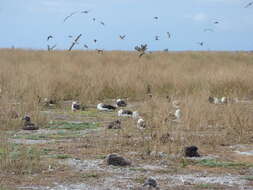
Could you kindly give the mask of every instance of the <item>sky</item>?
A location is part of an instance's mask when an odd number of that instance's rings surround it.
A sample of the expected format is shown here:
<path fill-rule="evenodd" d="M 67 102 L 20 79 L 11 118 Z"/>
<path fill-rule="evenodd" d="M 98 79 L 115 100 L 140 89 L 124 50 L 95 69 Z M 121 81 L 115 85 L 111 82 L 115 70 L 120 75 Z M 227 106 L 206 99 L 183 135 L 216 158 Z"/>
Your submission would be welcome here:
<path fill-rule="evenodd" d="M 0 48 L 6 48 L 47 49 L 47 44 L 51 46 L 56 45 L 56 49 L 68 49 L 76 36 L 82 34 L 78 44 L 75 45 L 73 49 L 79 49 L 86 50 L 84 44 L 88 45 L 89 50 L 97 49 L 112 50 L 134 50 L 135 45 L 147 44 L 149 50 L 154 51 L 168 49 L 169 51 L 202 50 L 228 51 L 245 50 L 253 50 L 253 5 L 247 8 L 243 8 L 253 0 L 146 0 L 0 0 L 0 21 L 1 25 L 0 34 Z M 64 18 L 73 12 L 77 12 L 73 16 L 69 18 L 64 22 Z M 119 35 L 126 35 L 124 40 L 119 39 Z M 86 14 L 80 12 L 86 10 L 90 12 Z M 171 38 L 168 38 L 167 32 L 171 33 Z M 54 37 L 47 41 L 49 35 Z M 155 36 L 159 36 L 159 40 L 155 40 Z M 203 41 L 203 47 L 198 43 Z M 104 21 L 105 25 L 99 24 Z M 153 18 L 158 16 L 158 20 Z M 70 34 L 74 38 L 69 38 Z M 95 44 L 93 39 L 97 39 Z M 95 22 L 91 19 L 96 18 Z M 218 24 L 214 24 L 217 20 Z M 212 29 L 207 31 L 204 29 Z"/>

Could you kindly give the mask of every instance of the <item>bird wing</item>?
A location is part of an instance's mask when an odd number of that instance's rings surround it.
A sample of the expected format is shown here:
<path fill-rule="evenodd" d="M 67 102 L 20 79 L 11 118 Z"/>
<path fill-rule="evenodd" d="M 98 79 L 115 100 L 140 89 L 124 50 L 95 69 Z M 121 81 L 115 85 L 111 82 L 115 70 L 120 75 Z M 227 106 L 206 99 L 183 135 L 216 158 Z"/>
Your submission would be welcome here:
<path fill-rule="evenodd" d="M 76 11 L 71 13 L 69 14 L 71 15 L 69 15 L 64 18 L 64 22 L 78 12 Z"/>

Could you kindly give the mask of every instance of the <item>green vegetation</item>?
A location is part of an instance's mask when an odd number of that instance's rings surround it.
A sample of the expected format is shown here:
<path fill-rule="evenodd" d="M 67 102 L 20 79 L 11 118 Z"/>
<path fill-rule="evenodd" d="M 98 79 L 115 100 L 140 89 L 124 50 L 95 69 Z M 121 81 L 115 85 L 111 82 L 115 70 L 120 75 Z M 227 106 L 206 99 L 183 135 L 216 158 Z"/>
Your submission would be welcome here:
<path fill-rule="evenodd" d="M 82 123 L 78 123 L 63 121 L 52 121 L 54 122 L 50 122 L 49 126 L 47 126 L 48 128 L 53 129 L 63 129 L 77 131 L 79 130 L 94 129 L 100 126 L 98 125 L 100 124 L 93 122 L 95 123 L 87 123 L 89 122 Z"/>
<path fill-rule="evenodd" d="M 241 168 L 248 168 L 253 167 L 253 164 L 237 162 L 227 162 L 219 161 L 212 159 L 203 159 L 205 160 L 201 160 L 196 163 L 203 166 L 211 167 L 215 167 L 230 168 L 240 169 Z"/>
<path fill-rule="evenodd" d="M 52 157 L 58 159 L 64 159 L 71 158 L 71 156 L 70 155 L 62 154 L 55 154 L 57 155 L 53 155 Z"/>

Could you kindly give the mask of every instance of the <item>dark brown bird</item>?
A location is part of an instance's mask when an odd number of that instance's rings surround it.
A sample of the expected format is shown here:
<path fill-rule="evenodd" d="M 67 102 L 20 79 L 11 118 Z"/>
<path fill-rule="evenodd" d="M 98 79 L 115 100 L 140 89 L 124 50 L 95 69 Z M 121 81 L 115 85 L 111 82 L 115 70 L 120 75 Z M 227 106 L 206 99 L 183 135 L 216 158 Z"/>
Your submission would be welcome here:
<path fill-rule="evenodd" d="M 26 116 L 21 119 L 25 121 L 24 122 L 23 130 L 38 130 L 39 128 L 39 127 L 35 125 L 35 124 L 31 122 L 31 118 L 28 116 Z"/>
<path fill-rule="evenodd" d="M 131 162 L 123 157 L 116 154 L 111 154 L 107 156 L 107 163 L 108 165 L 119 166 L 126 166 L 131 165 Z"/>

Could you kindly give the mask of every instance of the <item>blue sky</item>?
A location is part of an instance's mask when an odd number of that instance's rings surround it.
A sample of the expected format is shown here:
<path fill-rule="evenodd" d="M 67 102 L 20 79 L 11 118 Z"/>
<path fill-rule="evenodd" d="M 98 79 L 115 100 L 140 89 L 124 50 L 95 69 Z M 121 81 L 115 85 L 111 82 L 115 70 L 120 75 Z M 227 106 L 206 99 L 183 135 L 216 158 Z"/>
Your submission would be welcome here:
<path fill-rule="evenodd" d="M 47 44 L 52 45 L 56 44 L 58 49 L 67 49 L 70 45 L 73 39 L 68 38 L 69 35 L 76 36 L 81 33 L 82 37 L 74 49 L 85 49 L 82 45 L 87 44 L 90 49 L 121 50 L 133 50 L 134 46 L 144 43 L 148 44 L 149 50 L 162 50 L 167 48 L 173 50 L 253 50 L 253 6 L 246 8 L 243 7 L 252 0 L 177 0 L 175 1 L 165 0 L 59 0 L 0 0 L 0 18 L 1 26 L 0 35 L 0 48 L 7 48 L 13 46 L 17 48 L 46 49 Z M 62 20 L 73 11 L 80 11 L 65 22 Z M 211 28 L 214 32 L 204 32 L 204 28 Z M 126 35 L 125 40 L 120 40 L 118 35 Z M 89 14 L 80 14 L 84 10 L 90 10 Z M 166 32 L 171 32 L 171 39 L 168 39 Z M 50 34 L 54 37 L 48 41 L 46 39 Z M 154 40 L 156 35 L 161 36 L 158 41 Z M 203 47 L 196 43 L 204 41 Z M 98 39 L 97 43 L 93 43 L 93 39 Z M 105 26 L 100 25 L 100 21 L 104 22 Z M 94 23 L 91 18 L 97 18 Z M 216 20 L 220 24 L 213 24 Z M 157 16 L 157 20 L 153 19 Z"/>

